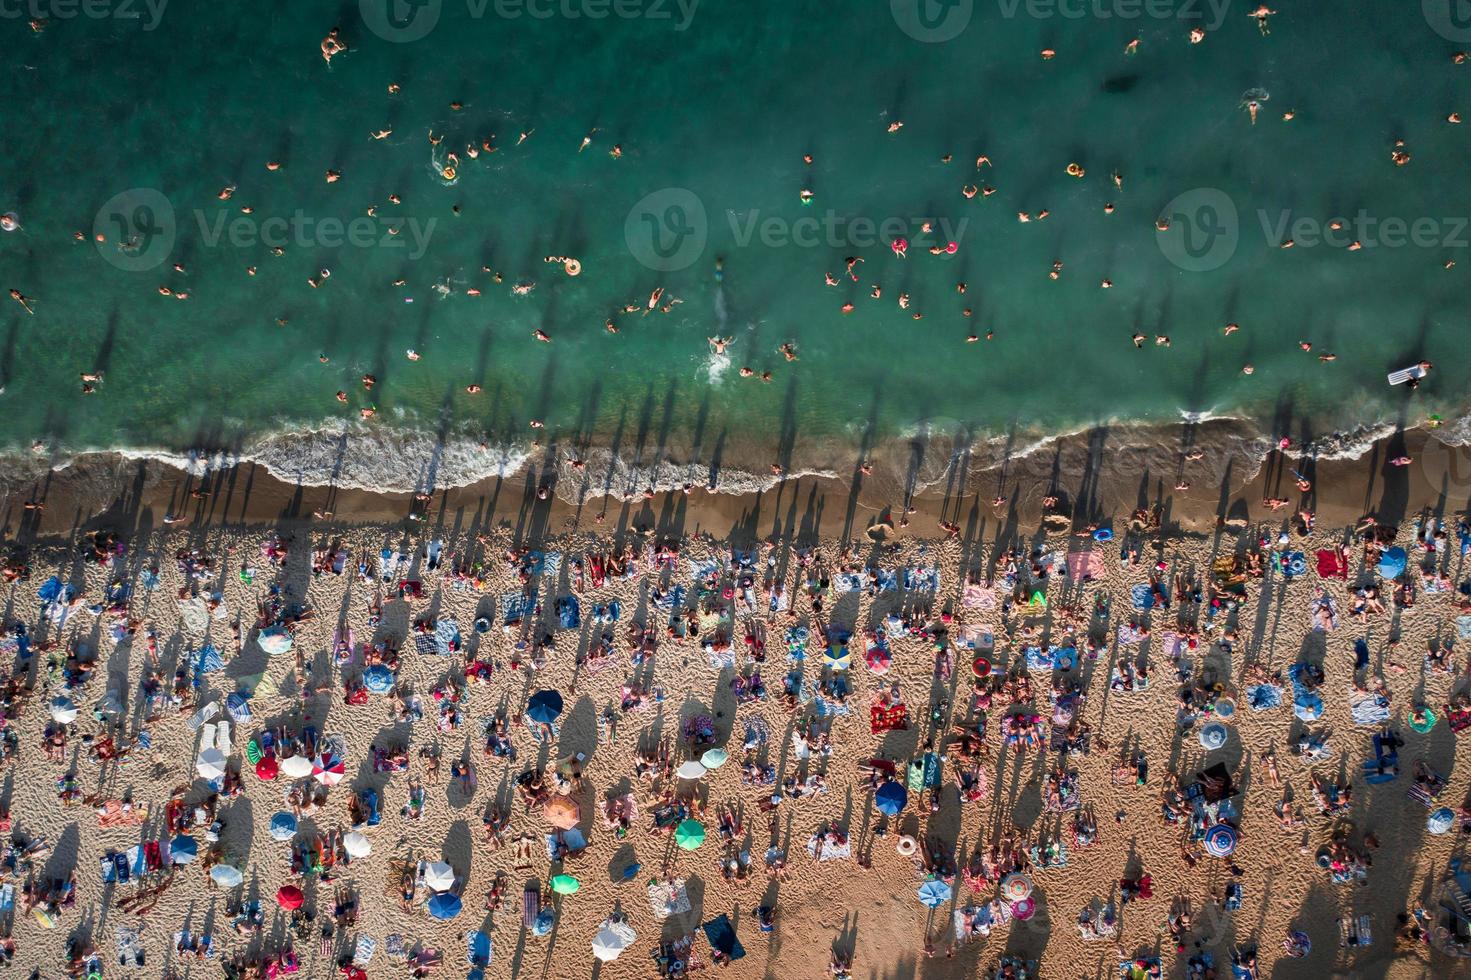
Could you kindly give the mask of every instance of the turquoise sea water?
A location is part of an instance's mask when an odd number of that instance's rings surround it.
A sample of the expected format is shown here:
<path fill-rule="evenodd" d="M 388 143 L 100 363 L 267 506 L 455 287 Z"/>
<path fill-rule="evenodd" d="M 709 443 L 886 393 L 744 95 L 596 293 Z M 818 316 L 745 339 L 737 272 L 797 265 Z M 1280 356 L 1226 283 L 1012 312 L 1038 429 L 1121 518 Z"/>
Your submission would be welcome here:
<path fill-rule="evenodd" d="M 932 427 L 983 434 L 1078 427 L 1112 419 L 1172 421 L 1186 411 L 1311 420 L 1316 431 L 1458 408 L 1471 373 L 1464 349 L 1471 191 L 1464 179 L 1471 129 L 1445 121 L 1456 109 L 1471 115 L 1471 67 L 1451 60 L 1471 37 L 1428 5 L 1282 1 L 1265 37 L 1242 3 L 927 3 L 920 21 L 901 3 L 633 3 L 602 19 L 598 0 L 564 0 L 534 8 L 444 0 L 421 7 L 307 3 L 167 3 L 160 15 L 120 0 L 111 17 L 51 16 L 43 32 L 7 15 L 0 210 L 17 213 L 22 228 L 0 235 L 0 284 L 34 298 L 34 316 L 7 299 L 0 313 L 0 441 L 11 450 L 41 438 L 60 448 L 226 448 L 378 409 L 369 425 L 512 443 L 530 438 L 533 417 L 555 435 L 597 439 L 637 428 L 801 446 Z M 1383 375 L 1424 356 L 1438 366 L 1411 409 Z M 603 322 L 662 286 L 669 313 L 617 315 L 617 336 Z M 1337 246 L 1312 242 L 1313 225 L 1364 213 Z M 278 257 L 258 240 L 268 217 L 298 222 Z M 902 260 L 862 223 L 893 223 L 914 244 Z M 317 43 L 335 24 L 351 49 L 325 65 Z M 954 255 L 930 256 L 923 220 L 959 246 Z M 706 336 L 733 335 L 730 365 L 712 361 Z M 584 271 L 574 280 L 543 258 L 574 255 Z M 1242 102 L 1253 88 L 1268 94 L 1254 127 Z M 98 394 L 82 398 L 78 374 L 103 370 Z M 1388 219 L 1420 223 L 1414 242 L 1401 243 Z M 353 220 L 362 241 L 345 244 L 329 222 Z M 913 39 L 929 25 L 947 33 L 965 27 L 943 44 Z M 471 160 L 463 149 L 490 136 L 498 150 Z M 1276 246 L 1281 220 L 1306 221 L 1287 229 L 1299 247 Z M 439 173 L 451 148 L 461 156 L 454 182 Z M 772 384 L 737 377 L 739 366 L 772 373 Z M 1413 157 L 1403 168 L 1389 159 L 1397 137 Z M 843 276 L 847 256 L 862 256 L 856 285 Z M 968 183 L 994 186 L 993 196 L 962 197 Z M 800 358 L 789 364 L 776 348 L 791 340 Z"/>

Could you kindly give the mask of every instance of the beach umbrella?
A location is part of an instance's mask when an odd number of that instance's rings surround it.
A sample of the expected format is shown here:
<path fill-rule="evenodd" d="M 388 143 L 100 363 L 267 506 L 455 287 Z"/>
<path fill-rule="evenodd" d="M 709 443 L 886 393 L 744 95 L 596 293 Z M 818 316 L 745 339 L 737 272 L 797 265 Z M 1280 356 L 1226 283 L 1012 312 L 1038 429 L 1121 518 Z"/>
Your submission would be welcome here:
<path fill-rule="evenodd" d="M 851 652 L 846 645 L 829 644 L 824 651 L 825 665 L 834 670 L 845 670 L 850 666 Z"/>
<path fill-rule="evenodd" d="M 305 756 L 294 755 L 279 760 L 279 771 L 290 778 L 301 778 L 311 775 L 313 771 L 313 761 Z"/>
<path fill-rule="evenodd" d="M 280 907 L 289 911 L 299 908 L 305 899 L 300 887 L 288 884 L 281 887 L 277 893 L 276 898 Z"/>
<path fill-rule="evenodd" d="M 1198 735 L 1199 744 L 1208 750 L 1215 750 L 1224 747 L 1228 739 L 1228 732 L 1225 726 L 1219 722 L 1210 722 L 1202 727 Z"/>
<path fill-rule="evenodd" d="M 903 809 L 907 802 L 907 791 L 902 784 L 894 780 L 888 780 L 877 789 L 874 799 L 876 808 L 882 813 L 891 817 L 895 816 Z"/>
<path fill-rule="evenodd" d="M 271 817 L 269 828 L 270 836 L 277 841 L 289 841 L 295 836 L 297 829 L 297 820 L 292 813 L 285 811 L 279 811 Z"/>
<path fill-rule="evenodd" d="M 372 693 L 381 694 L 389 692 L 394 685 L 394 674 L 386 665 L 376 664 L 365 670 L 363 677 L 364 686 Z"/>
<path fill-rule="evenodd" d="M 1381 577 L 1388 579 L 1398 578 L 1405 570 L 1407 566 L 1407 553 L 1403 548 L 1396 546 L 1385 550 L 1382 554 L 1376 570 Z"/>
<path fill-rule="evenodd" d="M 455 879 L 455 872 L 449 864 L 441 861 L 428 863 L 424 871 L 424 880 L 427 887 L 436 892 L 446 891 L 453 887 Z"/>
<path fill-rule="evenodd" d="M 448 893 L 441 893 L 431 896 L 426 905 L 429 914 L 436 919 L 447 920 L 455 918 L 460 912 L 462 908 L 462 901 L 459 896 Z"/>
<path fill-rule="evenodd" d="M 223 888 L 233 888 L 243 883 L 243 875 L 240 870 L 232 866 L 220 864 L 212 868 L 210 872 L 210 879 Z"/>
<path fill-rule="evenodd" d="M 697 819 L 689 818 L 681 822 L 676 828 L 675 836 L 676 844 L 684 850 L 695 850 L 702 844 L 705 838 L 705 827 Z"/>
<path fill-rule="evenodd" d="M 1211 827 L 1206 831 L 1203 842 L 1205 851 L 1212 856 L 1219 858 L 1226 858 L 1234 852 L 1238 837 L 1236 829 L 1229 824 L 1221 823 Z"/>
<path fill-rule="evenodd" d="M 77 718 L 78 710 L 76 706 L 68 697 L 57 697 L 50 702 L 50 716 L 52 720 L 60 724 L 69 724 Z"/>
<path fill-rule="evenodd" d="M 567 796 L 553 795 L 543 806 L 543 818 L 554 827 L 564 830 L 572 829 L 580 823 L 580 807 L 575 800 Z"/>
<path fill-rule="evenodd" d="M 726 750 L 718 748 L 711 748 L 702 755 L 700 762 L 707 770 L 717 769 L 729 760 L 729 754 Z"/>
<path fill-rule="evenodd" d="M 284 627 L 276 626 L 263 630 L 257 638 L 258 645 L 266 652 L 271 655 L 285 654 L 293 649 L 293 641 L 291 635 Z"/>
<path fill-rule="evenodd" d="M 610 962 L 617 959 L 619 955 L 635 941 L 636 934 L 632 927 L 622 922 L 605 921 L 592 941 L 592 948 L 595 958 L 605 962 Z"/>
<path fill-rule="evenodd" d="M 553 690 L 541 690 L 532 695 L 527 704 L 526 714 L 533 722 L 549 724 L 559 716 L 563 709 L 563 700 L 561 694 Z"/>
<path fill-rule="evenodd" d="M 948 884 L 941 880 L 930 880 L 925 882 L 919 887 L 917 894 L 920 902 L 930 909 L 935 909 L 951 898 L 952 890 Z"/>
<path fill-rule="evenodd" d="M 226 757 L 217 748 L 207 748 L 200 753 L 196 762 L 196 768 L 199 775 L 207 780 L 211 780 L 222 777 L 225 771 Z"/>
<path fill-rule="evenodd" d="M 1427 829 L 1432 834 L 1439 835 L 1448 832 L 1455 823 L 1455 813 L 1449 807 L 1441 807 L 1430 813 L 1427 822 Z"/>
<path fill-rule="evenodd" d="M 171 841 L 169 849 L 171 863 L 175 865 L 185 865 L 193 862 L 198 857 L 198 844 L 194 839 L 187 836 L 180 835 Z"/>
<path fill-rule="evenodd" d="M 345 762 L 335 751 L 327 750 L 320 753 L 312 762 L 312 775 L 325 786 L 332 786 L 342 781 L 345 776 Z"/>
<path fill-rule="evenodd" d="M 877 645 L 869 648 L 865 655 L 865 661 L 870 670 L 877 675 L 887 674 L 892 662 L 892 657 L 886 648 Z"/>
<path fill-rule="evenodd" d="M 1033 888 L 1033 883 L 1029 876 L 1020 872 L 1014 872 L 1003 878 L 1000 884 L 1000 893 L 1003 898 L 1013 903 L 1018 902 L 1031 896 Z"/>
<path fill-rule="evenodd" d="M 688 760 L 679 766 L 676 773 L 679 778 L 684 779 L 695 780 L 704 776 L 707 772 L 706 767 L 696 760 Z"/>
<path fill-rule="evenodd" d="M 550 884 L 553 891 L 559 894 L 572 894 L 579 890 L 580 886 L 580 882 L 573 876 L 565 874 L 560 874 L 550 879 Z"/>
<path fill-rule="evenodd" d="M 1036 904 L 1035 900 L 1031 898 L 1026 898 L 1012 904 L 1012 913 L 1014 918 L 1020 921 L 1027 921 L 1031 919 L 1035 913 L 1036 909 Z"/>
<path fill-rule="evenodd" d="M 371 854 L 372 846 L 368 838 L 360 832 L 353 831 L 346 834 L 343 839 L 344 848 L 350 858 L 361 858 Z"/>
<path fill-rule="evenodd" d="M 264 756 L 255 764 L 255 772 L 258 777 L 265 781 L 269 781 L 273 780 L 277 777 L 279 770 L 279 764 L 277 760 L 274 756 Z"/>

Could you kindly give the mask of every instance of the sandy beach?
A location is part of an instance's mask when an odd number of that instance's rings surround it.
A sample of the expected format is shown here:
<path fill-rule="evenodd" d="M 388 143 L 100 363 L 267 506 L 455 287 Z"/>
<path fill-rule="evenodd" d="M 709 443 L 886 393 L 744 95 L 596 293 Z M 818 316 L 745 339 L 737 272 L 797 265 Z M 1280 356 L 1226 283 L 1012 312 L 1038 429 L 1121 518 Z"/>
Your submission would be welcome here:
<path fill-rule="evenodd" d="M 119 931 L 140 928 L 146 975 L 216 975 L 226 961 L 293 952 L 307 976 L 325 976 L 372 944 L 368 976 L 401 976 L 409 967 L 391 951 L 443 953 L 442 976 L 466 974 L 466 932 L 481 929 L 494 946 L 488 976 L 653 976 L 655 945 L 697 934 L 684 960 L 716 970 L 700 924 L 728 915 L 745 953 L 728 976 L 828 976 L 835 950 L 859 977 L 990 977 L 1007 955 L 1034 962 L 1032 977 L 1106 977 L 1137 957 L 1177 976 L 1202 952 L 1227 977 L 1231 950 L 1255 947 L 1260 975 L 1451 976 L 1463 966 L 1424 943 L 1396 942 L 1397 915 L 1434 900 L 1460 835 L 1427 832 L 1427 807 L 1406 794 L 1420 762 L 1445 779 L 1431 802 L 1456 810 L 1470 790 L 1442 707 L 1466 682 L 1461 657 L 1427 658 L 1457 636 L 1462 562 L 1452 510 L 1458 452 L 1417 442 L 1418 466 L 1319 463 L 1320 502 L 1311 535 L 1260 502 L 1293 487 L 1280 456 L 1210 493 L 1141 490 L 1141 475 L 1049 489 L 1049 474 L 1076 446 L 914 496 L 906 528 L 903 497 L 807 479 L 755 497 L 670 493 L 620 502 L 537 500 L 536 481 L 444 492 L 428 500 L 289 486 L 256 469 L 196 479 L 160 466 L 85 460 L 7 498 L 7 535 L 28 575 L 6 587 L 6 627 L 24 622 L 34 656 L 11 669 L 31 693 L 13 698 L 3 800 L 17 838 L 50 844 L 27 870 L 12 869 L 14 964 L 51 976 L 73 942 L 93 945 L 113 976 Z M 270 823 L 294 783 L 326 791 L 318 809 L 299 818 L 296 841 L 342 847 L 359 791 L 376 791 L 381 821 L 357 827 L 371 852 L 321 873 L 292 874 L 290 841 L 273 840 Z M 1231 775 L 1236 851 L 1224 860 L 1191 843 L 1190 819 L 1164 820 L 1161 799 L 1219 763 Z M 342 781 L 260 779 L 245 753 L 267 728 L 295 736 L 308 726 L 342 752 Z M 188 815 L 215 793 L 198 771 L 192 713 L 246 691 L 250 720 L 235 721 L 213 830 Z M 125 884 L 99 878 L 99 858 L 173 836 L 166 821 L 172 797 L 205 859 Z M 1409 554 L 1412 605 L 1392 602 L 1393 582 L 1382 581 L 1383 612 L 1355 617 L 1355 590 L 1381 581 L 1351 525 L 1371 512 Z M 941 764 L 938 791 L 923 784 L 894 819 L 876 810 L 868 760 L 923 761 L 927 748 Z M 568 789 L 586 849 L 553 862 L 541 802 L 527 809 L 516 778 L 546 768 L 548 796 Z M 464 909 L 447 922 L 429 915 L 426 886 L 404 912 L 396 894 L 403 863 L 445 861 Z M 731 759 L 698 780 L 638 777 L 638 753 L 665 742 L 673 768 L 717 746 Z M 49 928 L 24 910 L 20 885 L 75 876 L 75 900 Z M 522 927 L 522 890 L 564 873 L 579 881 L 575 894 L 548 894 L 549 934 Z M 1398 779 L 1368 784 L 1361 768 L 1385 716 L 1401 738 Z M 682 801 L 709 836 L 692 851 L 651 828 L 660 801 Z M 1294 685 L 1281 676 L 1299 662 L 1322 666 L 1320 719 L 1294 720 Z M 1025 866 L 1035 889 L 1022 922 L 998 898 L 996 857 Z M 518 720 L 535 690 L 558 691 L 565 705 L 546 744 Z M 595 961 L 589 943 L 616 910 L 638 937 L 613 963 Z M 356 690 L 384 647 L 402 646 L 392 680 L 400 700 Z M 1234 700 L 1224 747 L 1207 750 L 1199 736 L 1219 695 Z M 148 808 L 139 821 L 103 828 L 84 797 Z M 649 882 L 681 880 L 690 909 L 657 917 Z M 1117 935 L 1089 941 L 1075 927 L 1081 912 L 1112 907 Z M 909 727 L 875 733 L 871 704 L 898 695 Z M 174 951 L 176 930 L 212 937 L 214 959 L 198 964 Z M 1083 738 L 1063 754 L 1046 747 L 1059 703 Z M 1312 778 L 1349 787 L 1352 800 L 1326 815 L 1314 804 Z M 269 656 L 258 628 L 309 614 L 288 627 L 292 651 Z M 1316 856 L 1336 839 L 1354 856 L 1336 885 Z M 1008 919 L 957 942 L 956 910 Z M 490 754 L 484 727 L 501 712 L 514 756 Z M 338 898 L 357 895 L 356 920 L 320 937 Z M 622 836 L 604 818 L 606 801 L 627 799 L 636 815 Z M 295 884 L 314 920 L 294 922 L 275 896 Z M 1242 555 L 1237 606 L 1212 562 Z M 1078 516 L 1043 521 L 1041 499 L 1061 490 Z M 847 667 L 835 670 L 822 629 L 851 637 Z M 1365 946 L 1340 946 L 1340 917 L 1372 926 Z M 1417 530 L 1436 508 L 1449 524 L 1432 553 Z M 261 902 L 259 934 L 232 929 L 241 902 Z M 1280 706 L 1249 711 L 1254 686 L 1275 677 Z M 1016 745 L 1016 718 L 1041 718 L 1042 746 Z M 209 861 L 240 869 L 243 885 L 220 888 L 203 868 Z M 1343 547 L 1346 577 L 1323 576 L 1314 556 Z M 1281 942 L 1290 927 L 1312 940 L 1306 958 L 1288 959 Z M 1283 829 L 1273 763 L 1302 825 Z M 47 705 L 63 696 L 81 709 L 66 727 L 52 724 Z M 581 753 L 582 780 L 556 785 L 555 763 Z M 126 900 L 160 880 L 169 882 L 143 917 Z M 1316 762 L 1290 750 L 1305 731 L 1332 753 Z M 1185 901 L 1193 914 L 1177 955 L 1169 918 Z M 1409 728 L 1412 708 L 1425 704 L 1442 718 L 1424 734 Z M 51 762 L 41 746 L 47 728 L 65 727 L 66 745 Z M 1145 876 L 1150 895 L 1122 904 L 1120 882 Z M 916 895 L 932 879 L 950 891 L 932 912 Z M 682 724 L 704 714 L 714 733 L 687 744 Z M 627 570 L 596 580 L 599 558 L 622 554 Z M 979 689 L 972 665 L 978 646 L 994 667 Z M 191 671 L 206 645 L 219 651 L 218 670 Z M 1178 718 L 1181 689 L 1197 688 L 1201 675 L 1187 725 Z M 579 625 L 560 628 L 566 596 L 577 599 Z M 495 847 L 483 824 L 488 814 L 507 819 Z M 106 734 L 126 758 L 93 758 Z M 500 880 L 504 904 L 487 913 L 486 892 Z M 773 931 L 759 929 L 757 907 L 773 908 Z M 506 626 L 523 591 L 535 605 Z M 117 699 L 100 721 L 91 711 L 111 691 Z M 378 772 L 375 748 L 402 760 Z M 803 678 L 786 698 L 783 675 Z"/>

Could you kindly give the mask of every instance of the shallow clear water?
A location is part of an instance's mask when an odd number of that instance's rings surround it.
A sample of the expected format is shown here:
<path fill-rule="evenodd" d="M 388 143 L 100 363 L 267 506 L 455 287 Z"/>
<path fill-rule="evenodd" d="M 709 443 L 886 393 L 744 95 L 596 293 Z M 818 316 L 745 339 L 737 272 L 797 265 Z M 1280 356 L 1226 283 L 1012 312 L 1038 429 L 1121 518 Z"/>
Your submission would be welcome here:
<path fill-rule="evenodd" d="M 7 18 L 0 210 L 17 212 L 23 228 L 0 236 L 0 284 L 34 298 L 34 317 L 7 299 L 0 323 L 0 431 L 8 448 L 46 437 L 62 447 L 232 447 L 266 432 L 379 410 L 373 423 L 522 441 L 535 417 L 557 435 L 732 435 L 793 446 L 929 425 L 985 433 L 1212 411 L 1335 426 L 1458 405 L 1471 371 L 1462 349 L 1471 194 L 1462 175 L 1471 128 L 1445 122 L 1465 100 L 1471 67 L 1451 63 L 1457 44 L 1434 31 L 1419 4 L 1282 3 L 1263 37 L 1244 5 L 1181 4 L 1201 19 L 1048 16 L 1049 5 L 974 0 L 965 29 L 949 43 L 920 43 L 903 32 L 889 3 L 698 4 L 689 20 L 672 2 L 645 5 L 641 18 L 502 17 L 494 5 L 443 0 L 427 37 L 395 44 L 372 33 L 354 4 L 170 4 L 152 20 L 53 18 L 41 34 Z M 1372 219 L 1432 220 L 1412 245 L 1372 229 L 1360 251 L 1309 243 L 1281 250 L 1274 227 L 1284 214 L 1321 223 L 1362 210 Z M 1209 198 L 1197 189 L 1219 190 L 1237 211 L 1236 237 L 1194 256 L 1180 249 Z M 1438 366 L 1412 411 L 1383 375 L 1424 355 Z M 914 245 L 904 260 L 852 219 L 896 220 Z M 278 257 L 256 239 L 267 217 L 305 221 Z M 660 286 L 672 312 L 619 315 L 617 336 L 603 322 Z M 336 242 L 326 219 L 367 221 L 362 245 Z M 324 65 L 317 42 L 336 23 L 352 49 Z M 929 218 L 959 250 L 930 256 L 919 223 Z M 650 220 L 682 269 L 654 269 Z M 706 336 L 734 335 L 729 366 L 712 365 Z M 1254 127 L 1241 103 L 1251 88 L 1269 93 Z M 105 370 L 99 394 L 81 398 L 78 374 Z M 548 254 L 579 258 L 577 279 L 542 261 Z M 168 203 L 140 213 L 139 187 L 159 191 Z M 469 159 L 463 148 L 491 135 L 498 152 Z M 438 173 L 450 148 L 461 151 L 454 183 Z M 740 365 L 773 373 L 770 385 L 736 376 Z M 1389 159 L 1398 136 L 1414 158 L 1402 168 Z M 857 285 L 843 277 L 846 256 L 862 256 Z M 1217 24 L 1197 46 L 1187 39 L 1191 23 Z M 966 183 L 995 186 L 994 196 L 965 199 Z M 1126 0 L 1067 9 L 1132 11 Z M 1154 221 L 1165 210 L 1181 216 L 1163 236 Z M 793 340 L 801 359 L 788 364 L 776 347 Z M 108 244 L 72 239 L 99 226 Z M 668 225 L 694 233 L 681 252 Z M 141 230 L 132 255 L 116 244 Z"/>

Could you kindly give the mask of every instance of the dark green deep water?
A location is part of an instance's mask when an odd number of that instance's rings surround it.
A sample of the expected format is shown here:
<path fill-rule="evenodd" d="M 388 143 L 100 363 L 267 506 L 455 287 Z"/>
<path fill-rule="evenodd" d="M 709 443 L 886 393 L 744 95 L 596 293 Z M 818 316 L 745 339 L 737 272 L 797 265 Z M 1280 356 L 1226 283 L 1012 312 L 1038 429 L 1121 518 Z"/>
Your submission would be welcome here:
<path fill-rule="evenodd" d="M 959 0 L 855 3 L 634 3 L 482 3 L 168 2 L 158 17 L 138 0 L 80 10 L 61 0 L 29 0 L 52 15 L 36 34 L 14 0 L 4 8 L 0 210 L 17 213 L 22 228 L 0 235 L 0 284 L 34 298 L 33 317 L 8 299 L 0 310 L 0 448 L 245 449 L 266 433 L 348 428 L 391 439 L 416 428 L 446 439 L 524 444 L 535 417 L 554 435 L 596 440 L 643 424 L 680 439 L 812 444 L 905 434 L 919 426 L 976 434 L 1074 429 L 1106 420 L 1178 421 L 1184 412 L 1238 415 L 1322 432 L 1460 408 L 1471 370 L 1465 351 L 1471 208 L 1471 126 L 1447 123 L 1450 111 L 1471 112 L 1471 66 L 1452 63 L 1471 33 L 1429 4 L 1283 0 L 1264 37 L 1244 4 Z M 1423 356 L 1438 368 L 1411 406 L 1383 375 Z M 672 311 L 617 316 L 616 337 L 603 322 L 662 286 Z M 317 43 L 336 24 L 351 49 L 326 66 Z M 711 359 L 706 336 L 733 335 L 730 365 Z M 1349 223 L 1337 245 L 1313 237 L 1336 216 Z M 1254 88 L 1268 94 L 1254 127 L 1241 103 Z M 570 279 L 546 255 L 577 256 L 584 272 Z M 78 374 L 104 371 L 98 394 L 82 398 Z M 463 149 L 490 136 L 498 150 L 471 160 Z M 453 183 L 438 172 L 451 148 L 461 153 Z M 912 243 L 906 260 L 887 247 L 896 228 Z M 741 364 L 774 375 L 770 385 L 736 376 Z M 955 255 L 930 256 L 930 238 L 956 241 Z M 846 256 L 862 256 L 857 285 L 843 277 Z M 1389 159 L 1397 136 L 1413 157 L 1403 168 Z M 961 196 L 970 182 L 996 187 L 989 198 Z M 776 348 L 789 340 L 801 358 L 788 364 Z M 260 240 L 285 231 L 280 257 Z"/>

